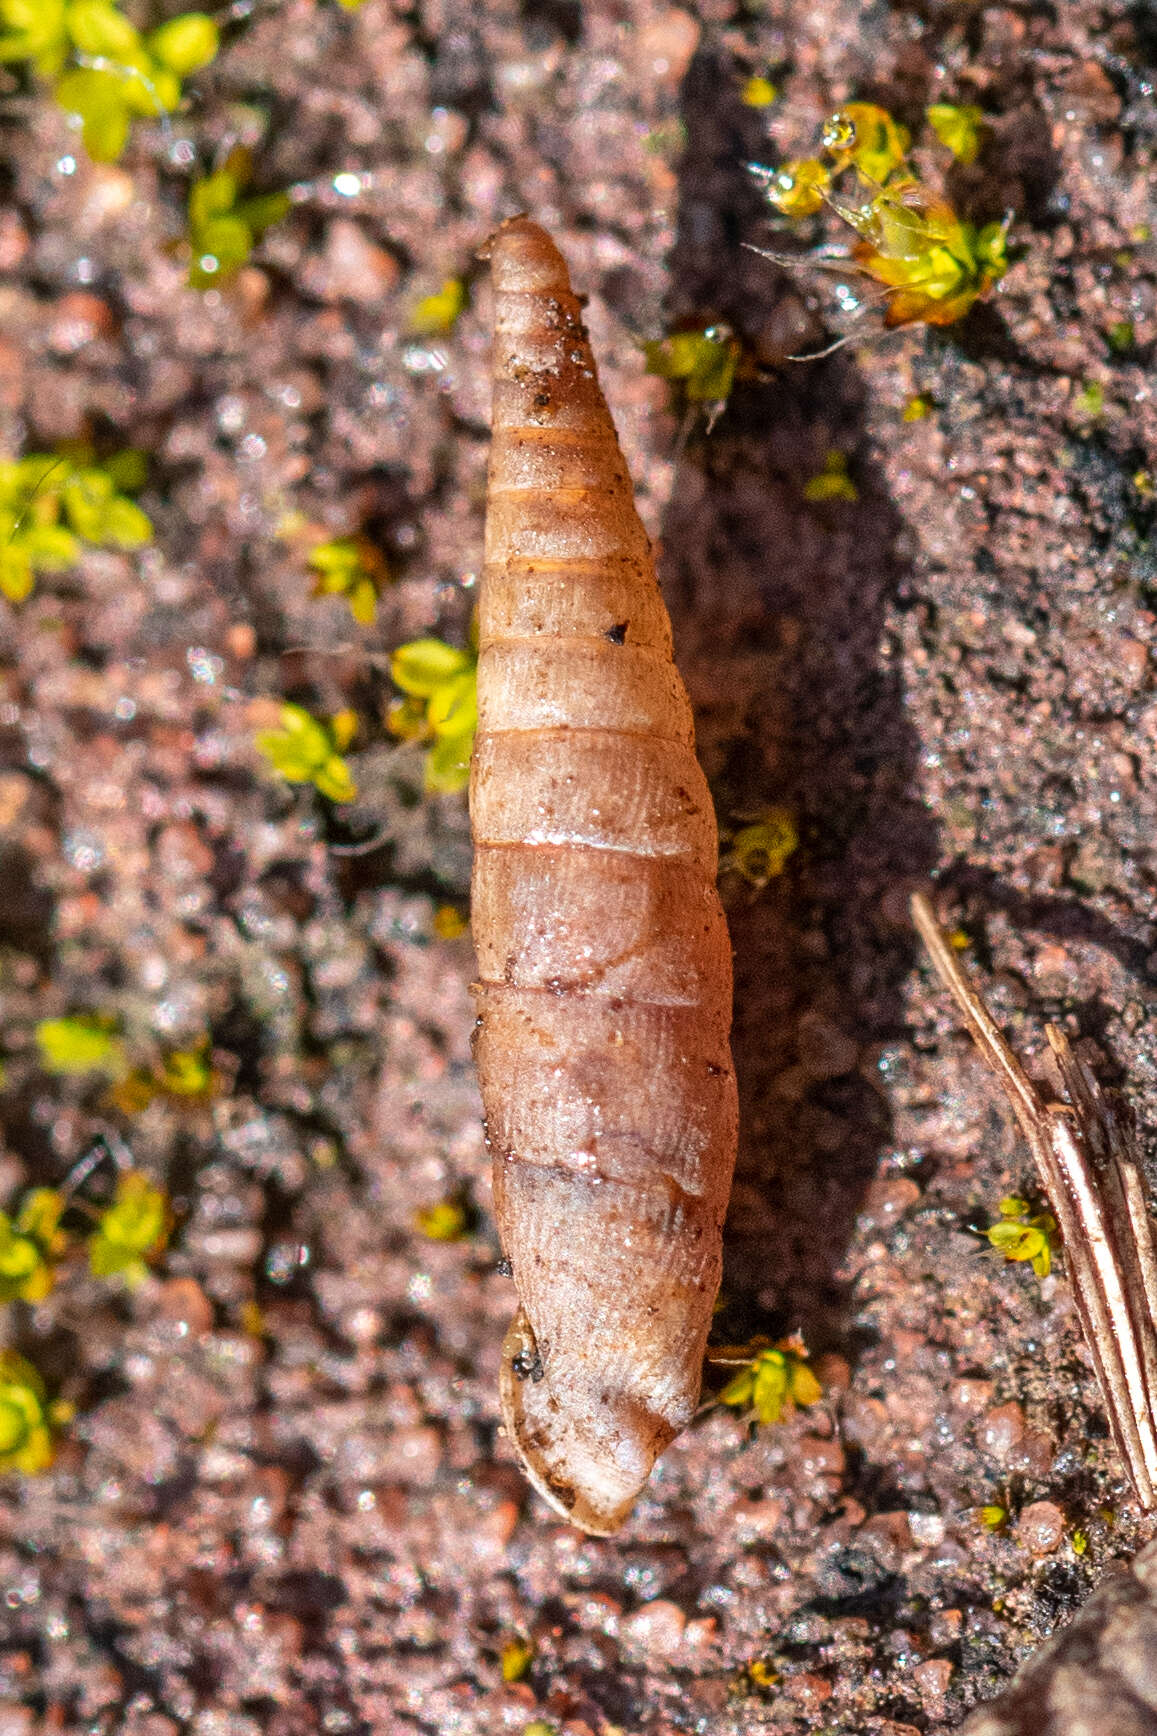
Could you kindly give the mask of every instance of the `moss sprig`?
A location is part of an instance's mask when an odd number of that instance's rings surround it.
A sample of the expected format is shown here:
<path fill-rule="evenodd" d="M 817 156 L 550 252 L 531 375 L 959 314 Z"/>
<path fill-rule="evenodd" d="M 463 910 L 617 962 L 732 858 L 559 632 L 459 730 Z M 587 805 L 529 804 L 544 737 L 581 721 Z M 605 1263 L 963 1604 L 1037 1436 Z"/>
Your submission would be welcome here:
<path fill-rule="evenodd" d="M 313 596 L 337 595 L 345 598 L 354 620 L 360 625 L 371 626 L 376 618 L 378 598 L 389 581 L 389 569 L 379 550 L 363 535 L 335 539 L 314 545 L 308 556 L 308 564 L 314 575 Z"/>
<path fill-rule="evenodd" d="M 426 741 L 431 744 L 426 755 L 424 781 L 430 793 L 456 793 L 467 786 L 477 720 L 477 649 L 462 650 L 434 637 L 404 643 L 392 655 L 390 669 L 392 679 L 404 697 L 390 706 L 386 720 L 389 731 L 402 739 Z"/>
<path fill-rule="evenodd" d="M 260 237 L 290 211 L 291 202 L 284 190 L 261 194 L 246 193 L 254 172 L 252 153 L 240 145 L 231 150 L 223 165 L 207 176 L 194 181 L 188 199 L 188 241 L 191 257 L 188 279 L 190 286 L 202 290 L 213 289 L 230 280 L 248 261 Z"/>
<path fill-rule="evenodd" d="M 824 124 L 818 156 L 791 160 L 774 169 L 751 165 L 771 204 L 793 221 L 814 216 L 826 206 L 833 210 L 859 237 L 850 254 L 859 271 L 885 289 L 887 326 L 920 323 L 941 326 L 959 321 L 1007 272 L 1007 220 L 976 225 L 960 217 L 948 197 L 921 178 L 908 155 L 911 140 L 908 131 L 878 104 L 853 102 L 831 115 Z M 939 104 L 929 107 L 926 119 L 938 139 L 964 164 L 974 161 L 982 145 L 985 118 L 976 107 Z"/>
<path fill-rule="evenodd" d="M 50 1466 L 55 1453 L 55 1431 L 74 1414 L 71 1405 L 49 1401 L 45 1381 L 32 1363 L 13 1350 L 0 1352 L 0 1471 L 13 1471 L 26 1476 L 38 1475 Z"/>
<path fill-rule="evenodd" d="M 326 798 L 338 804 L 354 801 L 358 788 L 344 754 L 357 731 L 357 717 L 352 711 L 342 710 L 325 722 L 296 704 L 286 703 L 280 707 L 281 729 L 258 731 L 254 743 L 276 774 L 292 784 L 311 784 Z"/>
<path fill-rule="evenodd" d="M 17 460 L 0 461 L 0 592 L 15 605 L 27 600 L 39 575 L 68 571 L 77 564 L 85 546 L 131 551 L 149 544 L 154 534 L 149 516 L 129 497 L 144 484 L 147 464 L 142 453 L 130 448 L 101 460 L 85 445 L 70 445 L 51 453 L 31 453 Z"/>
<path fill-rule="evenodd" d="M 210 65 L 220 49 L 218 24 L 205 12 L 187 12 L 170 19 L 145 34 L 110 0 L 0 0 L 0 62 L 27 64 L 35 74 L 51 83 L 56 103 L 79 123 L 86 151 L 95 162 L 113 162 L 123 154 L 135 118 L 154 118 L 174 112 L 182 101 L 183 81 Z"/>
<path fill-rule="evenodd" d="M 66 1188 L 36 1187 L 25 1193 L 12 1212 L 0 1211 L 0 1303 L 41 1304 L 83 1259 L 93 1277 L 135 1288 L 167 1246 L 174 1218 L 168 1193 L 141 1172 L 129 1169 L 119 1173 L 112 1201 L 98 1209 L 70 1196 Z M 74 1415 L 71 1404 L 49 1400 L 45 1379 L 33 1363 L 12 1350 L 0 1351 L 0 1470 L 34 1477 L 49 1468 L 54 1456 L 58 1430 Z M 67 1214 L 74 1227 L 62 1227 Z"/>
<path fill-rule="evenodd" d="M 1019 1196 L 1006 1196 L 998 1202 L 999 1220 L 982 1232 L 992 1249 L 1001 1254 L 1007 1262 L 1030 1262 L 1037 1277 L 1043 1279 L 1051 1271 L 1052 1255 L 1060 1244 L 1057 1220 L 1047 1211 L 1035 1211 L 1029 1201 Z"/>
<path fill-rule="evenodd" d="M 708 1363 L 724 1366 L 738 1366 L 738 1371 L 719 1394 L 717 1402 L 743 1412 L 757 1425 L 770 1426 L 790 1416 L 796 1408 L 814 1405 L 822 1399 L 822 1387 L 807 1359 L 806 1348 L 798 1337 L 788 1337 L 773 1344 L 765 1338 L 755 1337 L 748 1345 L 713 1348 L 708 1351 Z"/>

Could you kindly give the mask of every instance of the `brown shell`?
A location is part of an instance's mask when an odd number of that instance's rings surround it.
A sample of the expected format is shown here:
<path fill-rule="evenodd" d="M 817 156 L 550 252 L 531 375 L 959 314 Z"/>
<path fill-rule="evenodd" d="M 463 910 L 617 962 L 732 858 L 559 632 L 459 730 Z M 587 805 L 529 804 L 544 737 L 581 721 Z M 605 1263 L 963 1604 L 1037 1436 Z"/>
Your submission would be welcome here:
<path fill-rule="evenodd" d="M 494 398 L 478 667 L 479 723 L 470 791 L 475 856 L 471 913 L 479 966 L 475 1055 L 493 1158 L 496 1218 L 521 1305 L 503 1346 L 501 1397 L 505 1424 L 534 1486 L 559 1511 L 589 1532 L 603 1534 L 620 1526 L 661 1452 L 694 1414 L 721 1258 L 721 1235 L 735 1155 L 738 1110 L 730 1052 L 731 952 L 716 885 L 717 835 L 710 794 L 695 755 L 690 703 L 672 660 L 671 632 L 651 554 L 564 261 L 541 228 L 517 218 L 490 244 L 495 301 Z"/>

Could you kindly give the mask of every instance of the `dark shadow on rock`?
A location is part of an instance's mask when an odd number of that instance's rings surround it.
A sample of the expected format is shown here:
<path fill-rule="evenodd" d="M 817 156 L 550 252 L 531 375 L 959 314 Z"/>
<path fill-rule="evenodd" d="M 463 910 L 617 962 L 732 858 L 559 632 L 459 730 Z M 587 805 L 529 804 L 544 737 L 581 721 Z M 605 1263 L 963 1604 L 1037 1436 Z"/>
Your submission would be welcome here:
<path fill-rule="evenodd" d="M 0 947 L 29 955 L 43 966 L 51 958 L 54 946 L 53 927 L 55 916 L 55 902 L 51 894 L 40 882 L 32 859 L 22 846 L 4 841 L 0 846 L 0 883 L 5 889 L 0 915 Z"/>
<path fill-rule="evenodd" d="M 0 843 L 0 885 L 5 890 L 0 910 L 0 954 L 33 961 L 42 974 L 50 969 L 55 953 L 56 902 L 52 892 L 43 885 L 35 859 L 21 844 L 6 840 Z M 18 1088 L 10 1088 L 5 1098 L 5 1137 L 10 1147 L 19 1154 L 27 1166 L 29 1180 L 38 1185 L 57 1185 L 61 1163 L 38 1101 L 43 1095 L 44 1075 L 35 1073 Z M 33 816 L 47 826 L 56 824 L 56 799 L 48 784 L 34 779 Z M 14 753 L 9 763 L 20 764 Z"/>
<path fill-rule="evenodd" d="M 903 1033 L 903 982 L 915 958 L 903 891 L 928 873 L 936 857 L 934 825 L 918 794 L 918 746 L 888 649 L 888 613 L 904 603 L 905 570 L 898 548 L 901 521 L 864 449 L 864 385 L 847 351 L 821 363 L 783 367 L 769 385 L 739 388 L 711 436 L 698 432 L 681 461 L 663 531 L 662 579 L 674 622 L 678 657 L 696 706 L 701 751 L 724 827 L 777 803 L 796 814 L 802 841 L 785 874 L 754 900 L 733 875 L 725 885 L 736 964 L 735 1054 L 742 1102 L 740 1154 L 726 1243 L 724 1334 L 802 1326 L 812 1349 L 847 1340 L 839 1270 L 862 1198 L 891 1134 L 885 1101 L 872 1082 L 874 1047 Z M 798 285 L 742 245 L 763 240 L 765 208 L 743 164 L 759 153 L 758 122 L 737 102 L 735 69 L 706 50 L 697 57 L 685 80 L 683 113 L 689 139 L 682 164 L 672 323 L 694 310 L 729 321 L 742 333 L 803 324 Z M 848 456 L 859 500 L 809 504 L 802 491 L 834 448 Z"/>
<path fill-rule="evenodd" d="M 1001 876 L 988 868 L 959 861 L 941 875 L 940 886 L 948 896 L 963 901 L 962 914 L 972 934 L 994 910 L 1002 912 L 1016 931 L 1042 933 L 1058 941 L 1097 946 L 1109 952 L 1147 993 L 1153 975 L 1152 950 L 1144 934 L 1131 933 L 1074 894 L 1027 894 L 1009 885 Z M 1147 920 L 1138 913 L 1138 926 L 1144 926 Z"/>

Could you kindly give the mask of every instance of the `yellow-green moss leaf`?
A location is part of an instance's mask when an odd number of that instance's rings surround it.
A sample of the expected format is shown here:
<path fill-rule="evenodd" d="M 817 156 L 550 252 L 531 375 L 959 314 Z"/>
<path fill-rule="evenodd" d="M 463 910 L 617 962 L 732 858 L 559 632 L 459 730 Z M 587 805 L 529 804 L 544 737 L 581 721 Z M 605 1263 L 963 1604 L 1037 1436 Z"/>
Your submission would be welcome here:
<path fill-rule="evenodd" d="M 390 668 L 391 678 L 403 693 L 428 699 L 445 683 L 467 670 L 471 662 L 470 654 L 434 638 L 423 638 L 402 645 L 392 655 Z"/>
<path fill-rule="evenodd" d="M 781 874 L 799 845 L 799 834 L 793 814 L 786 807 L 769 808 L 756 822 L 740 829 L 732 839 L 730 848 L 721 860 L 720 866 L 737 872 L 755 888 L 761 889 Z"/>
<path fill-rule="evenodd" d="M 300 706 L 287 703 L 281 707 L 282 729 L 262 731 L 255 736 L 255 745 L 277 773 L 291 783 L 311 783 L 327 798 L 336 802 L 349 802 L 356 798 L 356 783 L 339 750 L 347 745 L 357 722 L 354 713 L 340 712 L 328 727 Z"/>
<path fill-rule="evenodd" d="M 136 27 L 107 0 L 69 0 L 66 13 L 68 31 L 76 48 L 84 55 L 130 64 L 141 55 L 142 41 Z"/>
<path fill-rule="evenodd" d="M 983 1231 L 990 1245 L 1008 1261 L 1031 1263 L 1036 1277 L 1043 1278 L 1050 1273 L 1052 1251 L 1059 1241 L 1056 1219 L 1047 1211 L 1031 1215 L 1030 1203 L 1019 1196 L 1007 1196 L 999 1202 L 1000 1221 Z"/>
<path fill-rule="evenodd" d="M 66 1075 L 82 1074 L 94 1071 L 117 1072 L 123 1064 L 123 1048 L 110 1022 L 96 1017 L 76 1016 L 42 1020 L 35 1026 L 35 1035 L 43 1066 L 50 1072 Z"/>
<path fill-rule="evenodd" d="M 706 403 L 725 403 L 732 391 L 741 351 L 740 345 L 728 331 L 714 326 L 700 331 L 675 332 L 662 339 L 644 343 L 647 371 L 660 377 L 681 382 L 689 401 Z"/>
<path fill-rule="evenodd" d="M 69 50 L 65 0 L 0 0 L 0 62 L 30 61 L 38 73 L 49 78 L 61 69 Z"/>
<path fill-rule="evenodd" d="M 754 75 L 747 79 L 741 89 L 740 100 L 746 106 L 756 109 L 764 109 L 773 105 L 778 98 L 778 90 L 774 83 L 764 75 Z"/>
<path fill-rule="evenodd" d="M 205 13 L 192 12 L 174 17 L 153 31 L 148 40 L 149 49 L 155 59 L 181 79 L 196 73 L 212 62 L 219 50 L 219 30 L 215 21 Z"/>
<path fill-rule="evenodd" d="M 470 668 L 440 685 L 430 697 L 427 708 L 427 721 L 436 737 L 458 737 L 473 736 L 477 722 L 477 682 L 475 668 Z"/>
<path fill-rule="evenodd" d="M 33 1237 L 20 1233 L 6 1213 L 0 1211 L 0 1302 L 9 1302 L 18 1299 L 33 1302 L 43 1299 L 52 1288 L 52 1275 L 42 1250 Z"/>
<path fill-rule="evenodd" d="M 1093 419 L 1098 419 L 1103 415 L 1105 407 L 1105 397 L 1103 388 L 1098 381 L 1088 381 L 1075 398 L 1075 407 L 1080 415 Z"/>
<path fill-rule="evenodd" d="M 60 107 L 81 119 L 83 143 L 94 162 L 114 162 L 121 156 L 127 142 L 131 125 L 131 115 L 124 97 L 123 82 L 119 76 L 96 68 L 78 67 L 65 72 L 56 83 L 54 94 Z"/>
<path fill-rule="evenodd" d="M 349 767 L 339 754 L 331 754 L 323 765 L 313 774 L 312 781 L 320 794 L 337 804 L 353 802 L 357 794 L 357 786 Z"/>
<path fill-rule="evenodd" d="M 500 1653 L 500 1668 L 503 1681 L 508 1683 L 523 1681 L 528 1674 L 535 1655 L 534 1647 L 530 1641 L 520 1636 L 510 1636 L 503 1644 Z"/>
<path fill-rule="evenodd" d="M 464 1202 L 458 1196 L 441 1200 L 429 1207 L 420 1209 L 415 1215 L 415 1225 L 426 1238 L 436 1241 L 452 1242 L 464 1239 L 469 1231 L 469 1212 Z"/>
<path fill-rule="evenodd" d="M 371 625 L 375 619 L 379 591 L 389 580 L 388 568 L 379 551 L 363 536 L 337 538 L 315 546 L 309 553 L 308 564 L 315 574 L 314 596 L 340 595 L 345 597 L 354 619 L 363 625 Z"/>
<path fill-rule="evenodd" d="M 153 526 L 146 514 L 133 502 L 121 496 L 116 496 L 108 502 L 104 515 L 100 541 L 125 550 L 130 550 L 145 546 L 153 540 Z"/>
<path fill-rule="evenodd" d="M 217 1080 L 212 1065 L 210 1048 L 207 1041 L 195 1049 L 173 1051 L 166 1055 L 157 1074 L 158 1085 L 166 1094 L 182 1097 L 210 1097 L 216 1088 Z"/>
<path fill-rule="evenodd" d="M 0 591 L 12 604 L 20 604 L 26 600 L 34 588 L 34 575 L 32 563 L 27 550 L 18 543 L 0 547 Z"/>
<path fill-rule="evenodd" d="M 821 139 L 823 150 L 834 159 L 837 171 L 853 163 L 867 180 L 882 186 L 903 162 L 911 139 L 908 130 L 879 105 L 852 101 L 830 116 L 824 124 Z"/>
<path fill-rule="evenodd" d="M 451 331 L 467 304 L 467 294 L 465 286 L 459 278 L 446 279 L 438 291 L 419 300 L 412 310 L 409 321 L 409 331 L 418 336 L 446 335 Z"/>
<path fill-rule="evenodd" d="M 28 558 L 34 571 L 57 572 L 66 570 L 75 564 L 80 554 L 80 543 L 72 532 L 60 525 L 30 523 L 16 532 L 19 547 Z"/>
<path fill-rule="evenodd" d="M 96 1277 L 122 1276 L 130 1285 L 138 1284 L 146 1274 L 148 1261 L 162 1251 L 168 1238 L 171 1216 L 167 1194 L 152 1184 L 145 1174 L 129 1170 L 118 1178 L 113 1202 L 101 1215 L 89 1245 L 89 1268 Z"/>
<path fill-rule="evenodd" d="M 424 787 L 431 793 L 444 794 L 455 794 L 468 787 L 474 736 L 472 731 L 466 736 L 448 736 L 439 738 L 427 754 L 424 771 Z"/>
<path fill-rule="evenodd" d="M 54 1451 L 51 1423 L 52 1407 L 48 1404 L 44 1382 L 36 1368 L 18 1353 L 9 1350 L 0 1354 L 0 1469 L 30 1476 L 40 1473 L 50 1465 Z"/>
<path fill-rule="evenodd" d="M 822 1387 L 806 1360 L 802 1343 L 790 1337 L 773 1346 L 755 1339 L 750 1347 L 754 1353 L 720 1393 L 719 1403 L 749 1412 L 759 1424 L 766 1426 L 779 1422 L 795 1408 L 813 1405 L 822 1398 Z M 738 1348 L 708 1354 L 714 1359 L 732 1360 L 744 1352 Z"/>
<path fill-rule="evenodd" d="M 135 448 L 124 448 L 103 460 L 101 466 L 112 482 L 115 489 L 123 493 L 133 494 L 143 487 L 148 475 L 148 460 L 145 453 Z"/>
<path fill-rule="evenodd" d="M 815 503 L 833 501 L 857 502 L 859 498 L 858 489 L 849 474 L 847 457 L 836 448 L 827 453 L 823 470 L 813 477 L 804 485 L 803 496 L 805 500 Z"/>
<path fill-rule="evenodd" d="M 789 160 L 765 180 L 767 198 L 782 214 L 794 220 L 814 215 L 822 209 L 831 183 L 831 174 L 825 165 L 816 158 Z"/>
<path fill-rule="evenodd" d="M 932 104 L 925 109 L 926 118 L 939 139 L 961 163 L 968 165 L 974 162 L 979 153 L 984 124 L 983 110 L 974 105 Z"/>

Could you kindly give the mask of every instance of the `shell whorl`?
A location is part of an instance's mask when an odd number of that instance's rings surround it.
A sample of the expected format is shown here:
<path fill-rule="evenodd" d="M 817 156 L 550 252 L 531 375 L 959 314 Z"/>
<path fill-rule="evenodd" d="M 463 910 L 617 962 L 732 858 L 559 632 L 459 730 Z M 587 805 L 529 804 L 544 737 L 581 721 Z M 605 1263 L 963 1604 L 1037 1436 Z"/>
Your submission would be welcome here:
<path fill-rule="evenodd" d="M 596 1535 L 620 1526 L 659 1454 L 693 1415 L 720 1264 L 721 1233 L 734 1159 L 737 1114 L 729 1044 L 731 969 L 729 939 L 715 887 L 717 837 L 710 795 L 695 757 L 690 703 L 672 660 L 670 623 L 565 263 L 547 234 L 524 218 L 501 228 L 490 245 L 495 301 L 494 404 L 479 642 L 479 724 L 470 789 L 475 858 L 471 911 L 479 964 L 475 1053 L 494 1164 L 495 1212 L 521 1304 L 502 1350 L 503 1419 L 532 1483 L 558 1511 Z"/>

